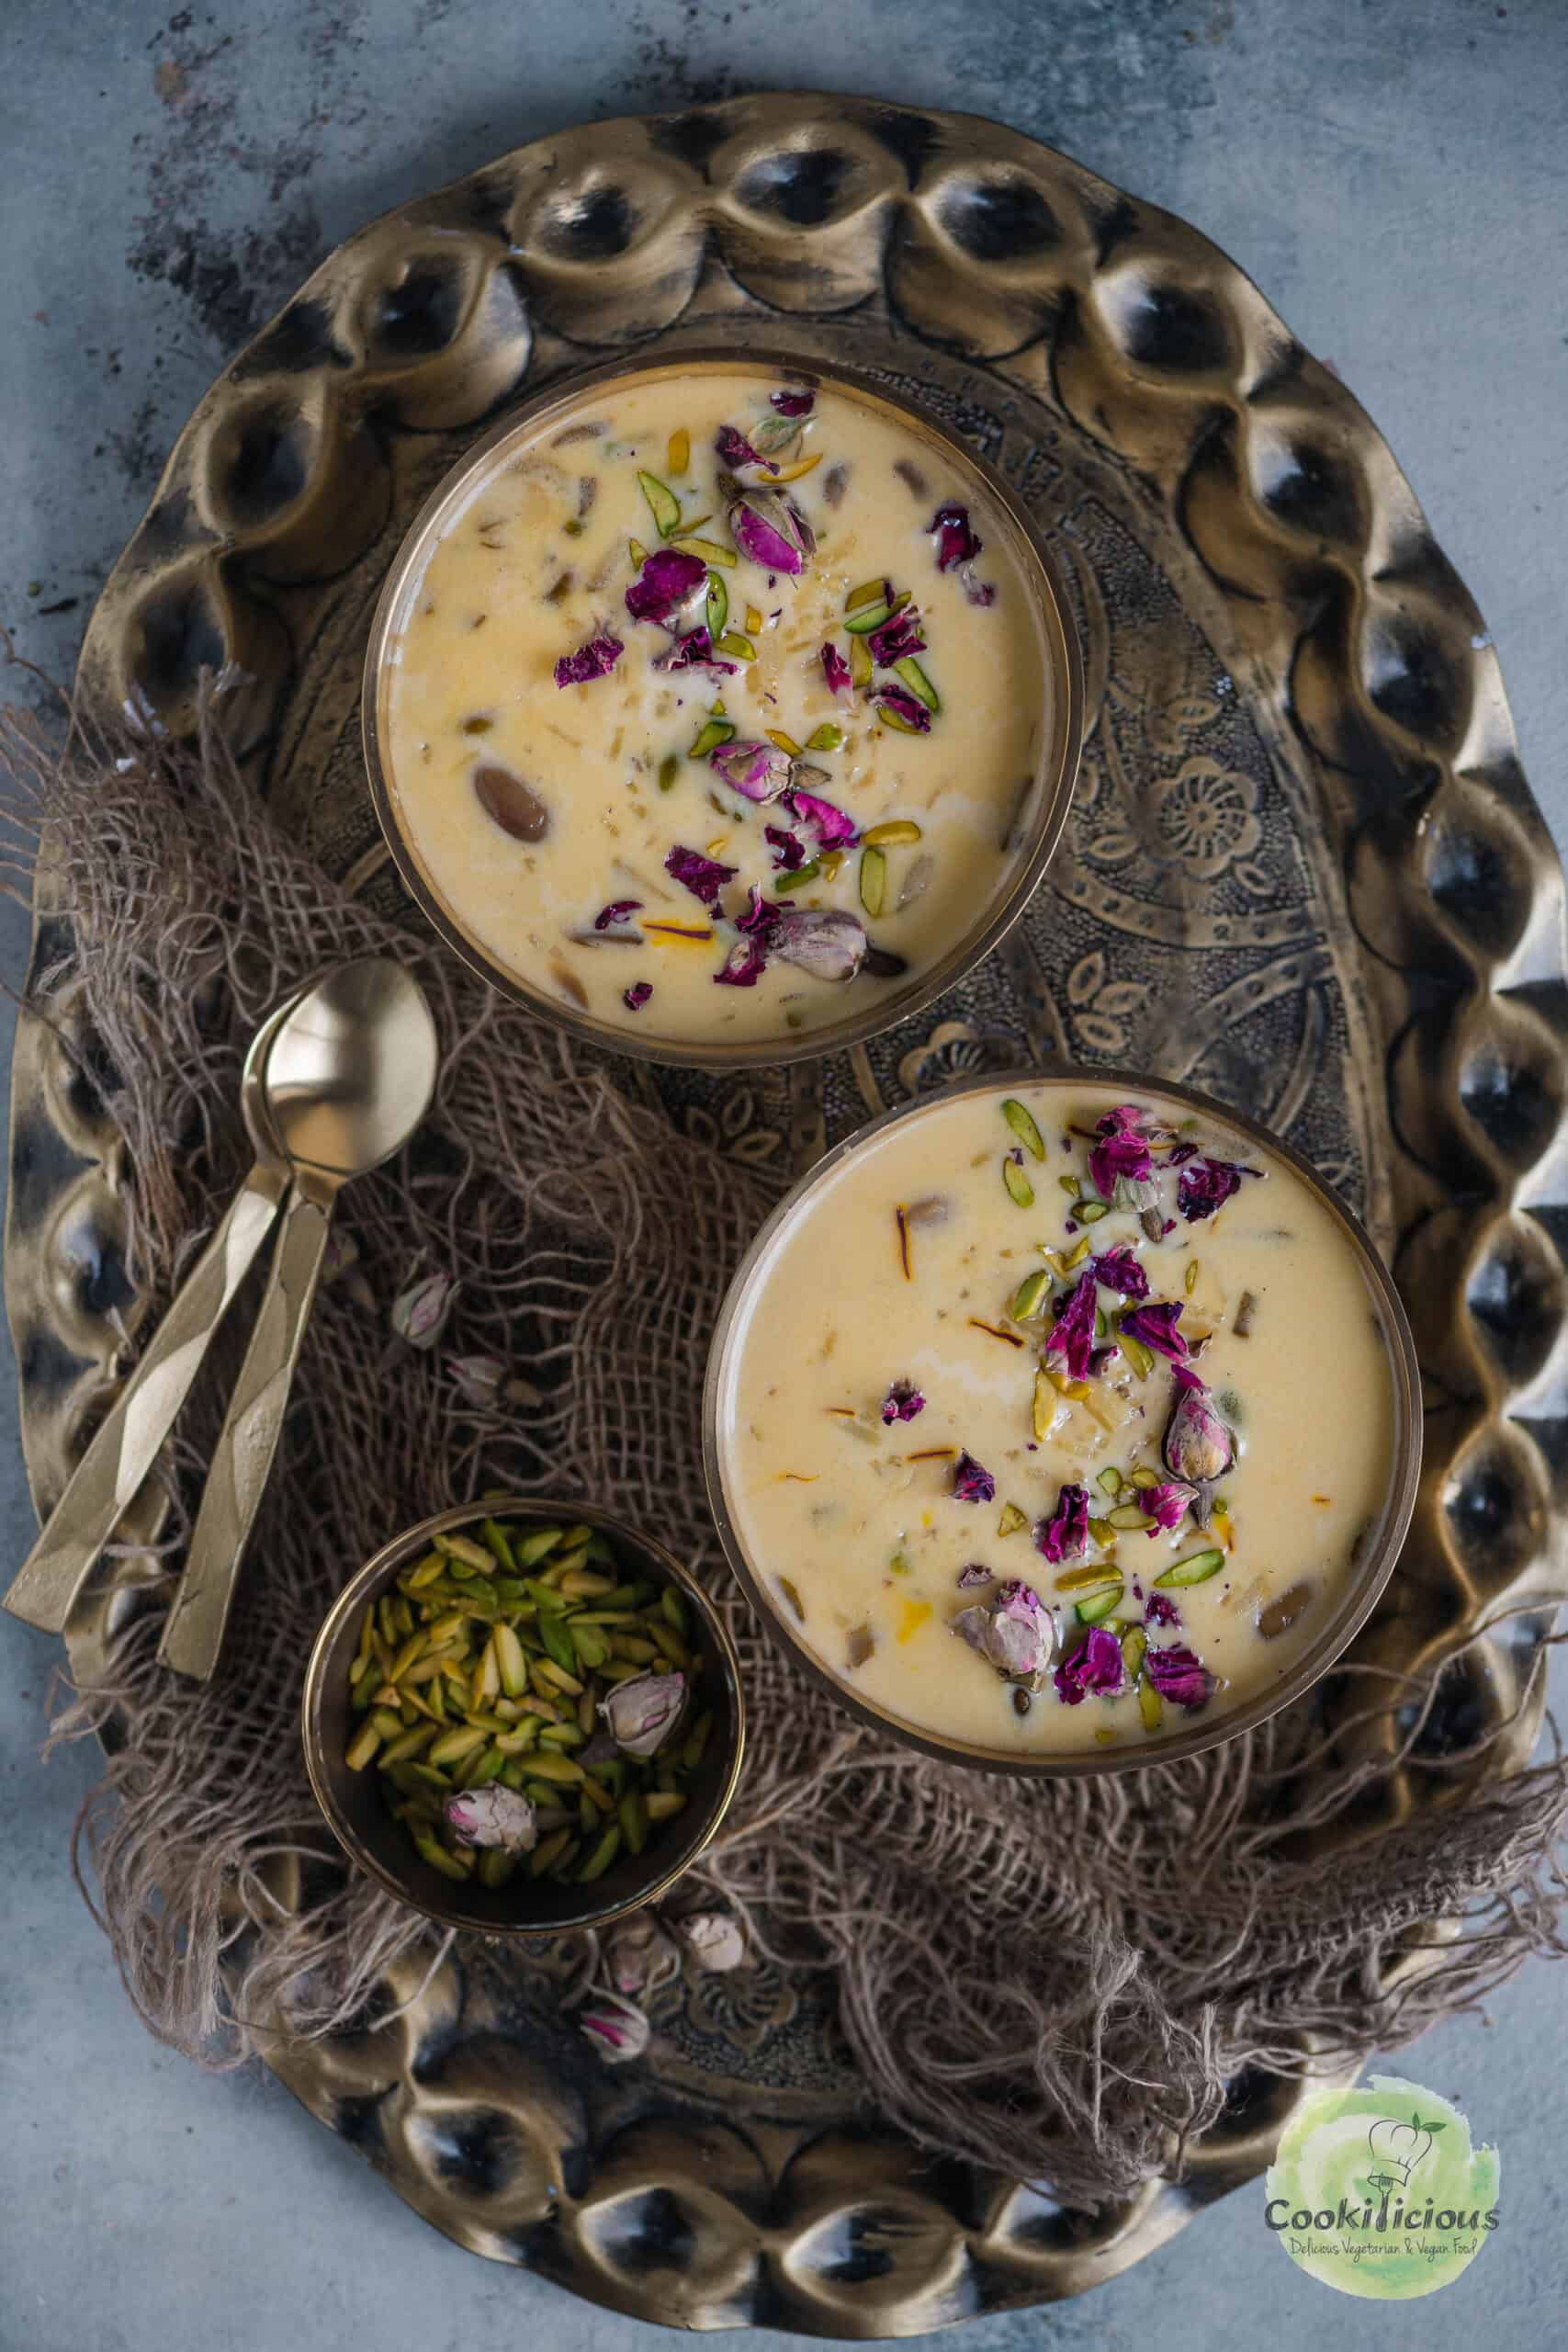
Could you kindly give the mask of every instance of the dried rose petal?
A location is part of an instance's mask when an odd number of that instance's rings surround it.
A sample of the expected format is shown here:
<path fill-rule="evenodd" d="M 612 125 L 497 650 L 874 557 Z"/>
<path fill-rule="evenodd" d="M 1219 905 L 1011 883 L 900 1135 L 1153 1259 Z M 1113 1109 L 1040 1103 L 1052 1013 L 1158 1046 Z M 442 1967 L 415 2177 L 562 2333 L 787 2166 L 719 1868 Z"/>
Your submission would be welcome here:
<path fill-rule="evenodd" d="M 956 1579 L 959 1589 L 971 1589 L 993 1581 L 993 1572 L 982 1564 L 972 1563 L 965 1566 L 960 1572 Z"/>
<path fill-rule="evenodd" d="M 865 957 L 868 944 L 864 929 L 855 917 L 841 910 L 787 910 L 779 916 L 768 937 L 768 952 L 818 978 L 836 983 L 853 979 Z"/>
<path fill-rule="evenodd" d="M 1090 1260 L 1090 1265 L 1097 1281 L 1107 1288 L 1135 1300 L 1146 1299 L 1149 1290 L 1148 1275 L 1134 1251 L 1127 1245 L 1118 1245 Z"/>
<path fill-rule="evenodd" d="M 492 1409 L 499 1401 L 536 1401 L 542 1394 L 527 1383 L 511 1380 L 508 1365 L 500 1359 L 483 1355 L 447 1358 L 447 1368 L 463 1400 L 477 1410 Z"/>
<path fill-rule="evenodd" d="M 987 1502 L 995 1498 L 996 1487 L 995 1478 L 964 1449 L 953 1467 L 952 1491 L 954 1498 L 972 1503 Z"/>
<path fill-rule="evenodd" d="M 835 694 L 840 691 L 852 691 L 852 673 L 847 661 L 833 642 L 828 641 L 821 648 L 820 658 L 826 682 L 829 690 Z"/>
<path fill-rule="evenodd" d="M 676 1932 L 696 1968 L 704 1973 L 728 1973 L 744 1963 L 746 1957 L 745 1935 L 739 1920 L 730 1912 L 708 1911 L 687 1915 L 674 1923 Z"/>
<path fill-rule="evenodd" d="M 1153 1176 L 1153 1163 L 1147 1138 L 1142 1128 L 1143 1112 L 1135 1105 L 1124 1105 L 1107 1114 L 1097 1122 L 1096 1132 L 1100 1139 L 1089 1153 L 1089 1175 L 1100 1198 L 1112 1199 L 1119 1178 L 1133 1183 L 1147 1182 Z"/>
<path fill-rule="evenodd" d="M 674 629 L 681 616 L 706 594 L 707 568 L 701 559 L 678 549 L 663 548 L 650 553 L 645 560 L 637 581 L 626 591 L 625 603 L 634 620 L 649 621 Z"/>
<path fill-rule="evenodd" d="M 781 797 L 790 782 L 791 756 L 769 741 L 745 741 L 724 745 L 710 754 L 710 763 L 725 784 L 743 797 L 757 804 L 765 804 Z"/>
<path fill-rule="evenodd" d="M 1035 1546 L 1048 1562 L 1055 1564 L 1083 1556 L 1089 1539 L 1089 1498 L 1087 1489 L 1075 1484 L 1062 1485 L 1052 1516 L 1036 1523 L 1033 1532 Z"/>
<path fill-rule="evenodd" d="M 988 1600 L 961 1611 L 951 1622 L 950 1629 L 1008 1679 L 1037 1687 L 1050 1663 L 1055 1642 L 1055 1620 L 1032 1587 L 1014 1579 L 1002 1586 Z"/>
<path fill-rule="evenodd" d="M 735 427 L 727 424 L 719 427 L 715 445 L 716 453 L 725 466 L 737 470 L 748 467 L 760 467 L 775 475 L 779 469 L 777 464 L 760 454 L 744 434 Z"/>
<path fill-rule="evenodd" d="M 713 976 L 715 984 L 746 987 L 755 986 L 765 967 L 767 959 L 764 939 L 759 935 L 737 942 L 724 966 Z"/>
<path fill-rule="evenodd" d="M 737 926 L 742 933 L 765 936 L 773 932 L 784 917 L 787 909 L 767 900 L 760 885 L 752 884 L 750 888 L 747 911 L 737 918 Z"/>
<path fill-rule="evenodd" d="M 676 845 L 669 851 L 664 861 L 665 870 L 711 910 L 716 906 L 721 888 L 737 876 L 738 868 L 726 865 L 686 847 Z"/>
<path fill-rule="evenodd" d="M 897 1380 L 891 1385 L 881 1405 L 881 1419 L 887 1425 L 912 1420 L 923 1410 L 927 1400 L 914 1384 L 906 1380 Z"/>
<path fill-rule="evenodd" d="M 816 394 L 810 390 L 784 389 L 769 394 L 770 404 L 783 416 L 789 418 L 806 417 L 813 411 Z"/>
<path fill-rule="evenodd" d="M 636 982 L 623 993 L 623 1002 L 629 1011 L 638 1012 L 649 1000 L 653 993 L 653 985 L 647 980 Z"/>
<path fill-rule="evenodd" d="M 643 902 L 629 899 L 607 903 L 595 916 L 593 927 L 596 932 L 604 932 L 625 922 L 633 913 L 640 910 Z"/>
<path fill-rule="evenodd" d="M 1179 1302 L 1144 1303 L 1126 1310 L 1120 1318 L 1120 1330 L 1163 1356 L 1174 1361 L 1185 1357 L 1189 1352 L 1187 1341 L 1176 1327 L 1183 1312 L 1182 1303 Z"/>
<path fill-rule="evenodd" d="M 716 653 L 708 628 L 704 624 L 681 637 L 671 648 L 655 657 L 652 667 L 661 673 L 679 672 L 695 668 L 732 675 L 739 665 Z"/>
<path fill-rule="evenodd" d="M 1097 1306 L 1095 1276 L 1091 1271 L 1085 1271 L 1067 1295 L 1056 1302 L 1055 1325 L 1046 1340 L 1045 1356 L 1064 1356 L 1068 1374 L 1075 1379 L 1088 1377 L 1092 1368 Z"/>
<path fill-rule="evenodd" d="M 884 684 L 879 686 L 874 698 L 874 707 L 880 708 L 886 707 L 903 721 L 908 730 L 919 733 L 931 731 L 931 713 L 915 695 L 901 685 Z"/>
<path fill-rule="evenodd" d="M 1182 1622 L 1178 1605 L 1168 1595 L 1151 1590 L 1146 1599 L 1144 1622 L 1145 1625 L 1159 1627 L 1179 1627 Z"/>
<path fill-rule="evenodd" d="M 610 673 L 624 650 L 622 642 L 607 635 L 596 635 L 572 654 L 560 657 L 555 664 L 555 683 L 558 688 L 589 682 Z"/>
<path fill-rule="evenodd" d="M 826 848 L 852 845 L 859 839 L 859 831 L 852 818 L 828 800 L 798 788 L 793 788 L 786 797 L 796 816 L 814 828 L 819 847 Z"/>
<path fill-rule="evenodd" d="M 1151 1645 L 1145 1652 L 1144 1669 L 1160 1697 L 1191 1712 L 1205 1706 L 1213 1690 L 1213 1679 L 1193 1652 L 1184 1646 L 1156 1646 Z"/>
<path fill-rule="evenodd" d="M 1178 1525 L 1198 1498 L 1197 1487 L 1179 1479 L 1138 1490 L 1136 1499 L 1138 1507 L 1156 1523 L 1146 1532 L 1151 1541 L 1158 1530 L 1170 1530 Z"/>
<path fill-rule="evenodd" d="M 773 853 L 774 871 L 791 872 L 797 870 L 806 861 L 806 846 L 793 831 L 769 825 L 764 828 L 764 837 Z"/>
<path fill-rule="evenodd" d="M 435 1346 L 451 1314 L 460 1285 L 446 1274 L 433 1273 L 415 1282 L 396 1297 L 389 1315 L 393 1332 L 416 1350 L 426 1351 Z"/>
<path fill-rule="evenodd" d="M 919 633 L 918 610 L 911 605 L 903 608 L 876 628 L 868 632 L 865 640 L 875 662 L 881 666 L 891 667 L 898 660 L 918 654 L 926 650 L 926 641 Z"/>
<path fill-rule="evenodd" d="M 444 1816 L 461 1845 L 497 1849 L 513 1856 L 531 1851 L 538 1840 L 535 1809 L 528 1798 L 494 1781 L 479 1788 L 464 1791 L 446 1800 Z"/>
<path fill-rule="evenodd" d="M 1231 1196 L 1241 1190 L 1243 1175 L 1261 1175 L 1262 1171 L 1214 1158 L 1196 1157 L 1181 1168 L 1178 1187 L 1178 1207 L 1183 1218 L 1191 1223 L 1213 1216 Z"/>
<path fill-rule="evenodd" d="M 682 1673 L 667 1671 L 643 1673 L 615 1687 L 599 1707 L 618 1748 L 637 1758 L 654 1756 L 679 1721 L 686 1702 L 686 1678 Z"/>
<path fill-rule="evenodd" d="M 948 503 L 939 507 L 927 529 L 937 537 L 936 559 L 937 570 L 944 572 L 959 565 L 973 561 L 982 550 L 983 542 L 970 526 L 968 510 L 962 504 Z"/>
<path fill-rule="evenodd" d="M 621 1922 L 610 1934 L 604 1950 L 605 1970 L 615 1994 L 631 2000 L 654 1992 L 680 1973 L 680 1954 L 673 1939 L 651 1912 L 640 1912 Z"/>
<path fill-rule="evenodd" d="M 1085 1641 L 1056 1668 L 1054 1681 L 1058 1697 L 1065 1704 L 1077 1705 L 1090 1692 L 1111 1697 L 1121 1690 L 1125 1671 L 1119 1638 L 1104 1627 L 1091 1628 Z"/>
<path fill-rule="evenodd" d="M 649 2018 L 634 2004 L 608 1993 L 596 1995 L 592 2004 L 581 2011 L 579 2019 L 580 2030 L 594 2045 L 606 2064 L 621 2064 L 636 2060 L 646 2051 L 652 2034 Z"/>
<path fill-rule="evenodd" d="M 798 575 L 816 548 L 815 534 L 797 504 L 782 491 L 763 488 L 750 488 L 728 507 L 728 520 L 731 537 L 739 553 L 769 571 Z"/>
<path fill-rule="evenodd" d="M 1228 1470 L 1234 1457 L 1234 1439 L 1226 1424 L 1213 1409 L 1201 1385 L 1181 1385 L 1165 1431 L 1162 1448 L 1164 1460 L 1174 1479 L 1197 1486 L 1218 1479 Z"/>

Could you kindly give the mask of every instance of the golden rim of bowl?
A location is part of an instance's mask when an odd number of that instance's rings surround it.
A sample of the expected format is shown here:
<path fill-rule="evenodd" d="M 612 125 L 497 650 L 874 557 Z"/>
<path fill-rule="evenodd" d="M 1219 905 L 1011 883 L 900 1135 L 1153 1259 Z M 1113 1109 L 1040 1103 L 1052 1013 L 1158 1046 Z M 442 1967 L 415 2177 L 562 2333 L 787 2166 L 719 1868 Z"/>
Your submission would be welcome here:
<path fill-rule="evenodd" d="M 1364 1228 L 1307 1160 L 1259 1123 L 1190 1087 L 1145 1074 L 1066 1064 L 960 1080 L 884 1113 L 836 1145 L 777 1205 L 755 1236 L 726 1294 L 710 1344 L 703 1408 L 704 1466 L 710 1505 L 728 1563 L 770 1633 L 814 1680 L 862 1722 L 944 1761 L 1021 1777 L 1085 1777 L 1123 1771 L 1191 1757 L 1252 1729 L 1303 1696 L 1326 1673 L 1367 1621 L 1393 1571 L 1413 1515 L 1423 1453 L 1420 1378 L 1413 1336 L 1395 1286 Z M 1387 1350 L 1395 1425 L 1391 1476 L 1377 1538 L 1329 1623 L 1280 1681 L 1246 1704 L 1132 1748 L 1068 1754 L 1017 1754 L 942 1736 L 876 1705 L 846 1687 L 800 1638 L 750 1557 L 729 1508 L 724 1477 L 719 1420 L 733 1333 L 779 1232 L 842 1162 L 887 1128 L 968 1093 L 1005 1093 L 1043 1082 L 1162 1097 L 1229 1126 L 1289 1166 L 1329 1211 L 1355 1250 L 1376 1304 Z"/>
<path fill-rule="evenodd" d="M 716 1834 L 731 1804 L 742 1770 L 746 1737 L 745 1700 L 739 1658 L 722 1618 L 692 1573 L 664 1546 L 609 1512 L 576 1501 L 502 1495 L 435 1513 L 393 1537 L 359 1568 L 336 1598 L 317 1633 L 305 1674 L 301 1703 L 301 1734 L 308 1776 L 321 1815 L 348 1858 L 399 1900 L 446 1926 L 495 1935 L 541 1938 L 606 1927 L 659 1900 L 693 1867 Z M 419 1895 L 366 1843 L 338 1807 L 321 1719 L 333 1660 L 344 1628 L 436 1536 L 489 1518 L 549 1523 L 559 1520 L 589 1525 L 646 1559 L 693 1601 L 724 1668 L 733 1701 L 731 1743 L 728 1767 L 703 1832 L 667 1869 L 649 1876 L 634 1895 L 593 1905 L 567 1919 L 511 1920 L 464 1905 L 461 1888 L 430 1901 Z"/>
<path fill-rule="evenodd" d="M 583 1040 L 643 1061 L 720 1070 L 788 1065 L 851 1048 L 920 1012 L 992 952 L 1021 915 L 1050 864 L 1068 818 L 1080 759 L 1084 690 L 1082 659 L 1061 574 L 1039 527 L 999 473 L 920 405 L 888 390 L 863 369 L 780 347 L 736 350 L 705 341 L 688 349 L 665 349 L 655 362 L 627 358 L 575 375 L 510 413 L 477 441 L 432 492 L 412 524 L 387 576 L 373 616 L 365 662 L 361 707 L 363 749 L 376 816 L 404 885 L 439 935 L 465 964 L 501 992 Z M 1054 688 L 1055 726 L 1031 783 L 1035 812 L 1032 836 L 1006 887 L 977 927 L 909 987 L 865 1002 L 856 1014 L 807 1032 L 732 1044 L 671 1039 L 601 1021 L 518 978 L 469 938 L 430 885 L 400 823 L 383 721 L 389 653 L 400 632 L 405 594 L 475 477 L 485 472 L 503 444 L 536 435 L 555 413 L 566 413 L 612 385 L 699 370 L 787 377 L 826 387 L 891 412 L 911 429 L 942 444 L 956 466 L 973 477 L 1012 536 L 1021 569 L 1032 582 Z"/>

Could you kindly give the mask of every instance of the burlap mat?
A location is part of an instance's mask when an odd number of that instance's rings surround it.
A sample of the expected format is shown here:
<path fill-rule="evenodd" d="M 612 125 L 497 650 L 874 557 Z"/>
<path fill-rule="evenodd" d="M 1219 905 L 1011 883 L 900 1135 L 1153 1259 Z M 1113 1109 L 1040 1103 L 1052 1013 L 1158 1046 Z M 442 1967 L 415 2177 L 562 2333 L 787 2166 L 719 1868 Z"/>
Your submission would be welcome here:
<path fill-rule="evenodd" d="M 120 1735 L 77 1836 L 132 2001 L 156 2035 L 208 2064 L 238 2063 L 280 2009 L 299 2034 L 322 2034 L 359 2012 L 387 1963 L 432 1938 L 428 1925 L 356 1876 L 306 1914 L 280 1919 L 261 1878 L 268 1857 L 321 1844 L 296 1730 L 302 1667 L 321 1616 L 344 1577 L 396 1528 L 491 1486 L 590 1498 L 649 1528 L 703 1568 L 739 1639 L 756 1736 L 739 1803 L 704 1873 L 750 1911 L 773 1949 L 837 1969 L 843 2029 L 875 2099 L 922 2142 L 1047 2182 L 1089 2204 L 1172 2167 L 1247 2067 L 1295 2070 L 1389 2049 L 1478 1998 L 1531 1951 L 1556 1949 L 1568 1783 L 1555 1760 L 1378 1830 L 1328 1862 L 1303 1859 L 1302 1834 L 1348 1818 L 1382 1767 L 1343 1768 L 1319 1750 L 1311 1704 L 1198 1760 L 1096 1781 L 1016 1784 L 919 1759 L 858 1728 L 764 1640 L 717 1559 L 703 1503 L 697 1419 L 707 1339 L 729 1272 L 770 1201 L 765 1182 L 623 1098 L 593 1058 L 494 996 L 436 944 L 367 914 L 275 830 L 209 728 L 197 753 L 76 735 L 62 757 L 14 721 L 5 738 L 19 888 L 41 822 L 73 917 L 71 965 L 36 974 L 33 1009 L 46 1018 L 54 988 L 82 988 L 99 1051 L 93 1074 L 124 1135 L 131 1177 L 130 1271 L 157 1316 L 248 1160 L 236 1103 L 243 1048 L 270 1003 L 333 958 L 390 953 L 416 971 L 434 1003 L 446 1058 L 431 1122 L 401 1160 L 342 1196 L 365 1281 L 322 1291 L 219 1678 L 203 1690 L 158 1668 L 159 1611 L 138 1614 L 115 1643 L 107 1679 L 65 1707 L 57 1732 L 81 1737 L 115 1717 Z M 505 1359 L 546 1394 L 539 1407 L 474 1412 L 458 1399 L 441 1362 L 393 1339 L 385 1307 L 418 1268 L 461 1279 L 453 1347 Z M 212 1383 L 192 1401 L 168 1460 L 175 1535 L 156 1564 L 170 1584 L 226 1391 Z M 1390 1976 L 1440 1917 L 1464 1921 L 1429 1966 Z M 1406 1719 L 1416 1741 L 1431 1693 L 1415 1690 Z"/>

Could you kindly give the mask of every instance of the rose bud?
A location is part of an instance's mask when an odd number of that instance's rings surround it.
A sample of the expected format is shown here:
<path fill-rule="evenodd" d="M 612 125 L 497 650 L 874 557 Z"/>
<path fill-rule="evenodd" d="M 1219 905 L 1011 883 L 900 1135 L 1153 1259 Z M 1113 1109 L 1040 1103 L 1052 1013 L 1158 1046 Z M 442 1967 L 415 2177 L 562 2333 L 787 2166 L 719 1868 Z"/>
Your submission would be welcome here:
<path fill-rule="evenodd" d="M 795 502 L 780 490 L 750 487 L 730 504 L 727 517 L 731 537 L 739 552 L 764 570 L 798 576 L 816 547 L 814 531 Z"/>
<path fill-rule="evenodd" d="M 1206 1392 L 1199 1387 L 1182 1387 L 1174 1407 L 1163 1440 L 1163 1458 L 1173 1477 L 1188 1484 L 1201 1484 L 1216 1480 L 1227 1472 L 1235 1456 L 1232 1433 L 1210 1404 Z"/>
<path fill-rule="evenodd" d="M 694 1965 L 703 1973 L 727 1973 L 742 1965 L 746 1957 L 745 1935 L 739 1921 L 729 1912 L 713 1911 L 692 1914 L 675 1923 L 676 1930 Z"/>
<path fill-rule="evenodd" d="M 972 1646 L 1006 1679 L 1037 1688 L 1050 1663 L 1055 1642 L 1055 1620 L 1032 1588 L 1015 1579 L 1003 1586 L 993 1598 L 957 1613 L 950 1629 Z"/>
<path fill-rule="evenodd" d="M 579 2017 L 580 2030 L 593 2043 L 604 2062 L 613 2064 L 631 2062 L 645 2052 L 652 2033 L 649 2019 L 636 2005 L 609 1993 L 597 1995 Z"/>
<path fill-rule="evenodd" d="M 496 1849 L 514 1856 L 533 1850 L 538 1838 L 534 1806 L 525 1796 L 493 1781 L 484 1786 L 460 1792 L 446 1800 L 444 1816 L 462 1845 Z"/>
<path fill-rule="evenodd" d="M 617 1685 L 599 1707 L 619 1750 L 640 1758 L 654 1756 L 679 1721 L 686 1702 L 686 1679 L 681 1672 L 648 1673 L 639 1675 Z"/>

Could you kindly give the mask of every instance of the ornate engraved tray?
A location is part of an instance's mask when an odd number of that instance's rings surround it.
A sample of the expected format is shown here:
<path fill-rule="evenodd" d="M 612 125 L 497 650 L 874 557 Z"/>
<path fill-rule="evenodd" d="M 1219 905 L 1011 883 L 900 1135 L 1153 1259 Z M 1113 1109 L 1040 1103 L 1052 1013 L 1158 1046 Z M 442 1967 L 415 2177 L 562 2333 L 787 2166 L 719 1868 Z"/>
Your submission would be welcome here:
<path fill-rule="evenodd" d="M 1031 1048 L 1156 1069 L 1240 1102 L 1292 1137 L 1362 1210 L 1397 1272 L 1428 1373 L 1427 1474 L 1409 1548 L 1359 1655 L 1419 1672 L 1495 1618 L 1497 1630 L 1449 1669 L 1411 1770 L 1391 1774 L 1378 1804 L 1400 1810 L 1461 1797 L 1478 1734 L 1506 1725 L 1482 1770 L 1510 1770 L 1534 1739 L 1531 1669 L 1566 1581 L 1560 1480 L 1568 1447 L 1543 1377 L 1562 1325 L 1564 955 L 1560 865 L 1524 783 L 1491 642 L 1383 443 L 1356 403 L 1213 244 L 1047 149 L 979 119 L 832 97 L 770 95 L 541 140 L 377 222 L 334 253 L 202 401 L 93 616 L 81 680 L 112 707 L 139 689 L 172 729 L 188 729 L 201 665 L 243 665 L 246 758 L 285 823 L 392 910 L 400 902 L 363 787 L 356 713 L 361 650 L 378 585 L 409 517 L 465 443 L 508 401 L 624 347 L 765 338 L 859 363 L 937 409 L 1002 469 L 1048 527 L 1071 584 L 1089 671 L 1085 767 L 1067 841 L 1030 914 L 991 964 L 929 1017 L 824 1069 L 712 1083 L 620 1068 L 622 1083 L 660 1090 L 671 1116 L 781 1168 L 902 1094 Z M 504 1959 L 470 1938 L 404 2018 L 273 2060 L 297 2095 L 452 2238 L 649 2319 L 876 2337 L 1082 2290 L 1134 2262 L 1267 2160 L 1295 2093 L 1287 2080 L 1246 2078 L 1185 2178 L 1091 2216 L 1000 2176 L 926 2159 L 867 2111 L 834 2030 L 830 1986 L 801 1991 L 765 1967 L 667 1995 L 651 2060 L 609 2075 Z M 6 1295 L 22 1375 L 28 1471 L 40 1507 L 57 1496 L 137 1305 L 123 1274 L 120 1148 L 56 1035 L 29 1017 L 17 1041 Z M 118 1605 L 111 1592 L 73 1628 L 72 1658 L 91 1672 Z M 1393 1714 L 1358 1736 L 1386 1751 L 1399 1735 Z M 51 1008 L 67 1038 L 74 1017 L 69 984 Z"/>

